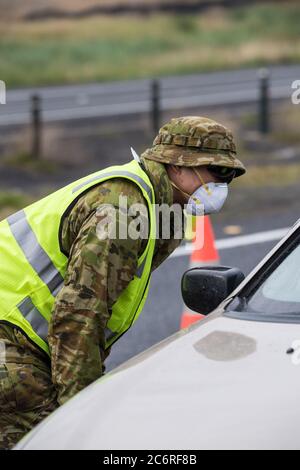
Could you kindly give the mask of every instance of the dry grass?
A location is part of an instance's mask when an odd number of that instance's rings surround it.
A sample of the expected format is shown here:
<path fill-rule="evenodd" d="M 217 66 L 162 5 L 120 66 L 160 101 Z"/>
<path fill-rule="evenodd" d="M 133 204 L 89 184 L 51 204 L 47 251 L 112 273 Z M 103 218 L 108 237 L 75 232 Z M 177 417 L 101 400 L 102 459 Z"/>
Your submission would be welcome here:
<path fill-rule="evenodd" d="M 29 13 L 35 12 L 40 12 L 46 9 L 52 9 L 69 12 L 78 12 L 90 9 L 99 6 L 116 6 L 121 5 L 130 6 L 143 4 L 152 6 L 159 5 L 165 5 L 170 4 L 183 3 L 183 0 L 83 0 L 25 0 L 0 0 L 1 17 L 4 19 L 21 19 Z M 185 0 L 185 3 L 200 3 L 199 0 Z M 211 0 L 212 5 L 216 0 Z"/>
<path fill-rule="evenodd" d="M 245 66 L 299 62 L 300 58 L 300 5 L 287 6 L 261 5 L 230 10 L 216 9 L 197 15 L 171 15 L 155 14 L 150 17 L 124 16 L 119 17 L 101 16 L 79 20 L 53 20 L 45 22 L 0 22 L 0 62 L 1 78 L 10 86 L 41 84 L 70 83 L 135 78 L 221 69 Z"/>
<path fill-rule="evenodd" d="M 272 118 L 273 120 L 273 140 L 288 145 L 286 146 L 300 145 L 300 134 L 299 130 L 300 116 L 300 105 L 292 105 L 291 103 L 287 103 L 283 105 L 278 107 L 274 110 Z"/>
<path fill-rule="evenodd" d="M 247 171 L 247 172 L 242 178 L 238 178 L 232 183 L 232 187 L 254 188 L 255 187 L 281 187 L 286 188 L 291 185 L 298 183 L 300 178 L 300 163 L 293 163 L 295 164 L 282 165 L 278 165 L 250 166 Z"/>

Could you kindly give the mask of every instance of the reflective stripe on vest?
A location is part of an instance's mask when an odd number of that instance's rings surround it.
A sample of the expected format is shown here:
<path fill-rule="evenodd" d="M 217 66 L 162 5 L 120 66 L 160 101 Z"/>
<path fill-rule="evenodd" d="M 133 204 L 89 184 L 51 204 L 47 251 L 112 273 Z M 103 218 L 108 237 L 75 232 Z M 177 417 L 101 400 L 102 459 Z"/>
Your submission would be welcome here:
<path fill-rule="evenodd" d="M 48 323 L 39 311 L 34 305 L 30 297 L 28 297 L 20 303 L 17 307 L 24 317 L 31 325 L 36 334 L 41 337 L 45 342 L 48 334 Z"/>
<path fill-rule="evenodd" d="M 109 178 L 115 176 L 125 176 L 129 177 L 133 179 L 141 185 L 146 191 L 151 202 L 152 204 L 153 202 L 152 191 L 148 184 L 141 178 L 138 176 L 130 172 L 126 171 L 114 171 L 110 172 L 104 173 L 103 174 L 99 176 L 95 176 L 91 178 L 87 181 L 86 182 L 79 185 L 73 189 L 73 193 L 74 193 L 88 185 L 93 182 L 95 182 L 100 178 Z"/>
<path fill-rule="evenodd" d="M 64 279 L 56 268 L 47 254 L 40 245 L 35 235 L 28 222 L 24 211 L 19 211 L 19 212 L 11 216 L 7 219 L 11 230 L 16 240 L 23 252 L 29 263 L 49 289 L 53 296 L 56 296 L 64 283 Z"/>

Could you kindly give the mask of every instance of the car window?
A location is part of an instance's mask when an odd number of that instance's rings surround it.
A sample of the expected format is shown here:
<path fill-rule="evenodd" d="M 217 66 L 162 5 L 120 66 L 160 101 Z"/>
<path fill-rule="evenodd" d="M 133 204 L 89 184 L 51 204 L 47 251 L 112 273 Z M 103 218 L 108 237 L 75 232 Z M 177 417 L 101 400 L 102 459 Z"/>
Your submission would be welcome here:
<path fill-rule="evenodd" d="M 268 319 L 278 321 L 300 321 L 300 245 L 298 241 L 284 251 L 279 252 L 277 260 L 263 274 L 259 283 L 248 295 L 237 297 L 226 309 L 232 313 L 236 312 L 236 316 L 254 319 Z"/>
<path fill-rule="evenodd" d="M 266 298 L 271 300 L 275 300 L 287 303 L 300 303 L 300 246 L 298 246 L 282 263 L 271 275 L 263 285 L 261 294 Z"/>

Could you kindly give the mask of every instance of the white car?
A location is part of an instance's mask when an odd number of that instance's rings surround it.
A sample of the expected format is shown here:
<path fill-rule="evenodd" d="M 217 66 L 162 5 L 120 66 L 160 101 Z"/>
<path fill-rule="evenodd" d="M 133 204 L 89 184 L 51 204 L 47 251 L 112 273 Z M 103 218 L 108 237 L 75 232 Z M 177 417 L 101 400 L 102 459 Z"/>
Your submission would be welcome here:
<path fill-rule="evenodd" d="M 183 278 L 182 289 L 185 302 L 196 311 L 206 314 L 213 311 L 206 319 L 178 333 L 111 372 L 76 396 L 50 416 L 19 443 L 16 449 L 126 449 L 130 450 L 147 449 L 159 450 L 164 449 L 300 449 L 300 443 L 300 234 L 299 221 L 285 237 L 245 280 L 239 270 L 225 267 L 199 268 L 188 271 Z"/>

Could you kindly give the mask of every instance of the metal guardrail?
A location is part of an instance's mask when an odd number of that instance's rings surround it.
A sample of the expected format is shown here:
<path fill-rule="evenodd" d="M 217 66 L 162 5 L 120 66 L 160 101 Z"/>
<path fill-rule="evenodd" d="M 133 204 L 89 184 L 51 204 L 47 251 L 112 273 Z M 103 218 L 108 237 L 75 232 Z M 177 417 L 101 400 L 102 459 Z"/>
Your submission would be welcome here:
<path fill-rule="evenodd" d="M 177 77 L 168 77 L 157 80 L 139 80 L 124 82 L 46 88 L 9 91 L 7 95 L 7 104 L 0 107 L 0 126 L 6 126 L 32 124 L 32 151 L 35 156 L 40 156 L 42 123 L 79 120 L 104 117 L 127 116 L 148 113 L 151 125 L 151 129 L 155 134 L 160 126 L 162 112 L 186 108 L 253 103 L 257 103 L 257 128 L 262 134 L 267 134 L 271 130 L 270 107 L 271 100 L 290 97 L 292 93 L 291 87 L 294 80 L 300 76 L 300 66 L 274 68 L 270 70 L 264 69 L 259 70 L 255 69 Z"/>

